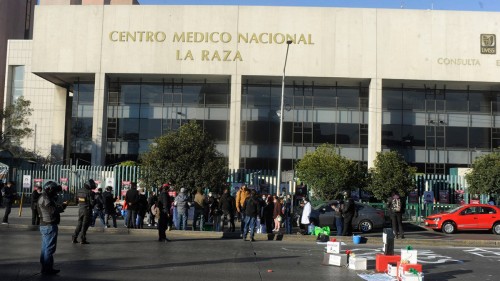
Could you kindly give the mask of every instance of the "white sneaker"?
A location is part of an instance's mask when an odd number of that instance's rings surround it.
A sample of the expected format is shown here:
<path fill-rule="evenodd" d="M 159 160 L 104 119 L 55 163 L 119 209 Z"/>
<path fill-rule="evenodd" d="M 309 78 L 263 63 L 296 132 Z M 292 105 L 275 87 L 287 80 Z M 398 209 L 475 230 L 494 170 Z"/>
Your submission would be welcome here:
<path fill-rule="evenodd" d="M 151 224 L 148 224 L 148 226 L 151 226 Z"/>
<path fill-rule="evenodd" d="M 3 225 L 8 225 L 10 223 L 6 222 L 2 222 Z"/>

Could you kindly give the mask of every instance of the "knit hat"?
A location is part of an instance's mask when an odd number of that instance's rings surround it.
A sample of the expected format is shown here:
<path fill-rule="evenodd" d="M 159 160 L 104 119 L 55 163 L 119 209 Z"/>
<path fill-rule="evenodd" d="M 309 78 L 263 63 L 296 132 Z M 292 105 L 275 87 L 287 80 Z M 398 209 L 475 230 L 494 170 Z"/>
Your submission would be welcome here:
<path fill-rule="evenodd" d="M 187 190 L 185 188 L 181 188 L 180 191 L 182 193 L 183 193 Z"/>

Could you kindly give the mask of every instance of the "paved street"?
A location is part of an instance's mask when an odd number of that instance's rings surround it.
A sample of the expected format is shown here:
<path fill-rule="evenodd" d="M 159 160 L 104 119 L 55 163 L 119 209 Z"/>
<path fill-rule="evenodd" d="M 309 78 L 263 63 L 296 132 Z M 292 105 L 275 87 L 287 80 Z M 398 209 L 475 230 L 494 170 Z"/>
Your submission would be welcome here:
<path fill-rule="evenodd" d="M 57 252 L 55 256 L 56 268 L 62 269 L 60 275 L 53 277 L 44 277 L 39 275 L 39 263 L 40 233 L 36 231 L 12 228 L 0 228 L 1 249 L 0 264 L 0 280 L 184 280 L 270 280 L 274 281 L 287 280 L 361 280 L 357 272 L 344 268 L 321 265 L 324 246 L 311 241 L 268 241 L 244 242 L 239 239 L 206 238 L 179 234 L 171 234 L 172 243 L 158 243 L 154 234 L 128 234 L 93 232 L 88 235 L 90 245 L 71 244 L 71 231 L 63 229 L 59 236 Z M 500 255 L 500 248 L 449 248 L 426 246 L 418 246 L 419 262 L 424 265 L 425 280 L 498 280 Z M 358 256 L 366 256 L 369 260 L 369 274 L 373 273 L 375 254 L 380 253 L 380 247 L 372 245 L 346 245 Z"/>

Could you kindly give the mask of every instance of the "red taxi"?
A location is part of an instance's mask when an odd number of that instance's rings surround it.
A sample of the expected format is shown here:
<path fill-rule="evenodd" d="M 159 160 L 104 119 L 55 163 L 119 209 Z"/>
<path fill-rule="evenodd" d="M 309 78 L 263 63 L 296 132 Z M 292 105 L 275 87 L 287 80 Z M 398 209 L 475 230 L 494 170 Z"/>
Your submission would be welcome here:
<path fill-rule="evenodd" d="M 427 217 L 424 222 L 426 227 L 436 230 L 441 230 L 445 233 L 450 234 L 458 230 L 460 231 L 465 230 L 492 230 L 495 234 L 500 235 L 500 208 L 496 206 L 483 204 L 466 204 L 438 214 L 434 214 Z"/>

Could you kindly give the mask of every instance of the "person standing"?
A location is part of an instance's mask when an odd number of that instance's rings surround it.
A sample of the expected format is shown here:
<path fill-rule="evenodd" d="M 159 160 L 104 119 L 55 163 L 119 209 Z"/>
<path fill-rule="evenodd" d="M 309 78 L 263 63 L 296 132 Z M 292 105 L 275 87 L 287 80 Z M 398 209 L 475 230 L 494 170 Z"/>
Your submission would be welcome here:
<path fill-rule="evenodd" d="M 261 201 L 262 210 L 260 220 L 260 224 L 265 226 L 265 232 L 269 234 L 273 233 L 273 225 L 274 217 L 273 219 L 274 205 L 273 198 L 270 196 L 265 196 L 266 199 Z M 264 228 L 261 228 L 262 233 L 264 232 Z"/>
<path fill-rule="evenodd" d="M 334 223 L 336 227 L 337 232 L 337 236 L 341 236 L 343 232 L 343 229 L 344 223 L 342 211 L 343 207 L 343 201 L 337 201 L 339 202 L 334 202 L 331 206 L 334 212 Z"/>
<path fill-rule="evenodd" d="M 178 220 L 177 209 L 174 205 L 174 202 L 177 195 L 177 193 L 173 186 L 170 184 L 164 184 L 164 188 L 168 188 L 168 192 L 170 205 L 170 215 L 169 217 L 167 231 L 171 230 L 174 225 L 176 229 L 179 229 L 179 224 Z"/>
<path fill-rule="evenodd" d="M 346 192 L 345 195 L 346 199 L 342 210 L 344 222 L 343 225 L 343 230 L 342 235 L 345 236 L 351 236 L 352 234 L 352 222 L 355 217 L 357 217 L 357 211 L 356 206 L 354 200 L 349 193 Z"/>
<path fill-rule="evenodd" d="M 15 187 L 15 183 L 12 181 L 8 181 L 4 187 L 2 192 L 3 196 L 3 202 L 5 209 L 4 215 L 3 217 L 2 224 L 8 224 L 8 218 L 11 212 L 11 209 L 13 204 L 17 197 L 17 193 Z"/>
<path fill-rule="evenodd" d="M 39 186 L 35 186 L 31 198 L 32 221 L 32 225 L 40 225 L 40 217 L 38 209 L 38 200 L 41 195 L 42 191 L 42 188 Z"/>
<path fill-rule="evenodd" d="M 189 205 L 189 199 L 187 195 L 185 194 L 186 190 L 185 188 L 181 188 L 179 193 L 175 199 L 174 203 L 176 207 L 178 216 L 179 230 L 186 230 L 187 228 L 188 213 Z"/>
<path fill-rule="evenodd" d="M 127 220 L 126 224 L 128 228 L 137 228 L 136 223 L 138 207 L 139 195 L 139 193 L 137 189 L 137 185 L 136 181 L 131 183 L 131 187 L 126 193 L 125 198 L 125 202 L 127 205 Z"/>
<path fill-rule="evenodd" d="M 81 244 L 89 244 L 86 238 L 86 233 L 88 229 L 92 215 L 92 210 L 93 194 L 92 190 L 96 188 L 96 185 L 93 179 L 89 179 L 89 180 L 85 182 L 83 188 L 80 188 L 77 192 L 77 199 L 79 211 L 78 212 L 78 223 L 74 233 L 72 237 L 72 243 L 78 243 L 77 239 L 81 232 L 80 241 Z"/>
<path fill-rule="evenodd" d="M 112 219 L 114 229 L 115 228 L 117 228 L 117 224 L 116 220 L 117 214 L 116 216 L 116 211 L 114 203 L 116 201 L 116 197 L 114 197 L 111 191 L 112 191 L 112 187 L 107 185 L 106 190 L 103 194 L 104 208 L 105 218 L 105 222 L 106 228 L 110 228 L 109 221 L 110 216 Z"/>
<path fill-rule="evenodd" d="M 404 232 L 402 222 L 402 218 L 403 208 L 402 201 L 398 193 L 394 191 L 393 190 L 392 195 L 392 196 L 388 198 L 387 202 L 388 210 L 390 214 L 392 225 L 393 232 L 396 239 L 400 239 L 398 238 L 404 239 Z"/>
<path fill-rule="evenodd" d="M 199 231 L 203 231 L 204 226 L 205 214 L 207 209 L 207 205 L 206 203 L 207 199 L 205 195 L 203 194 L 201 186 L 197 188 L 197 193 L 195 194 L 194 203 L 194 208 L 193 227 L 193 231 L 197 230 L 198 222 L 199 220 Z"/>
<path fill-rule="evenodd" d="M 292 201 L 291 196 L 292 195 L 288 194 L 284 202 L 284 215 L 285 233 L 287 234 L 291 234 L 292 232 Z"/>
<path fill-rule="evenodd" d="M 53 268 L 54 262 L 53 256 L 56 251 L 58 232 L 58 225 L 60 222 L 60 213 L 62 213 L 66 207 L 66 202 L 61 205 L 56 204 L 57 194 L 63 190 L 60 185 L 52 181 L 50 181 L 45 184 L 41 195 L 38 200 L 38 206 L 41 218 L 40 227 L 40 231 L 42 238 L 40 261 L 42 267 L 41 272 L 42 275 L 56 275 L 61 271 Z"/>
<path fill-rule="evenodd" d="M 148 205 L 147 199 L 144 191 L 142 188 L 138 188 L 139 195 L 139 199 L 137 203 L 137 212 L 136 227 L 139 229 L 143 229 L 144 225 L 144 219 L 147 211 Z"/>
<path fill-rule="evenodd" d="M 250 231 L 250 237 L 252 242 L 255 241 L 254 238 L 255 229 L 256 225 L 257 217 L 260 213 L 260 202 L 255 190 L 256 189 L 252 189 L 250 195 L 244 204 L 242 209 L 245 213 L 245 217 L 244 230 L 242 234 L 243 238 L 243 241 L 247 241 L 247 235 Z"/>
<path fill-rule="evenodd" d="M 103 227 L 107 225 L 106 224 L 104 218 L 104 203 L 102 193 L 102 188 L 98 188 L 96 193 L 94 195 L 93 211 L 93 215 L 91 223 L 91 227 L 94 227 L 97 218 L 98 216 Z"/>
<path fill-rule="evenodd" d="M 229 224 L 229 231 L 234 233 L 235 229 L 235 221 L 234 223 L 236 207 L 235 200 L 230 194 L 229 189 L 225 188 L 223 194 L 220 199 L 220 209 L 222 210 L 224 218 L 223 219 L 223 226 L 222 231 L 224 231 L 224 227 L 227 221 Z"/>
<path fill-rule="evenodd" d="M 312 212 L 312 207 L 307 197 L 304 197 L 303 199 L 304 205 L 301 217 L 301 221 L 300 222 L 305 231 L 306 235 L 308 232 L 308 228 L 311 222 L 310 220 L 311 210 Z"/>
<path fill-rule="evenodd" d="M 239 215 L 240 215 L 241 223 L 240 229 L 242 233 L 243 232 L 245 224 L 245 214 L 243 206 L 250 195 L 250 192 L 247 187 L 245 183 L 237 193 L 236 196 L 236 209 Z"/>
<path fill-rule="evenodd" d="M 154 191 L 153 191 L 147 200 L 148 202 L 147 213 L 148 211 L 148 226 L 153 226 L 153 228 L 156 224 L 155 219 L 155 214 L 153 214 L 152 209 L 155 205 L 155 208 L 158 201 L 158 197 Z M 161 190 L 165 187 L 161 187 L 160 190 Z"/>
<path fill-rule="evenodd" d="M 282 205 L 279 198 L 275 195 L 273 197 L 273 205 L 274 203 L 273 209 L 273 213 L 274 227 L 273 232 L 279 232 L 281 224 L 282 218 L 283 220 L 282 211 Z"/>
<path fill-rule="evenodd" d="M 159 210 L 158 227 L 158 232 L 159 236 L 158 241 L 161 242 L 170 242 L 170 240 L 166 237 L 166 233 L 168 222 L 168 218 L 170 214 L 170 197 L 167 191 L 167 187 L 162 186 L 164 187 L 160 187 L 160 194 L 158 198 L 157 204 L 158 212 Z"/>

